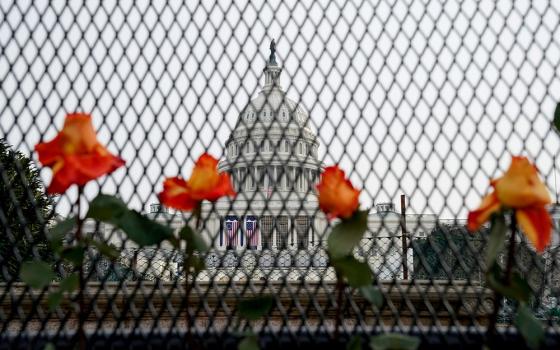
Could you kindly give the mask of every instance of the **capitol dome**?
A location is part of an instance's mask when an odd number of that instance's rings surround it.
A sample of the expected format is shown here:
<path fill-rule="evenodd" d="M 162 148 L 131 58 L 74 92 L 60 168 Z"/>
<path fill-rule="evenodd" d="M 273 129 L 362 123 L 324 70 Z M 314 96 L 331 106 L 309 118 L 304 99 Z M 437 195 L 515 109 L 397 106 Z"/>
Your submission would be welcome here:
<path fill-rule="evenodd" d="M 214 229 L 219 232 L 217 248 L 229 250 L 248 249 L 281 249 L 306 250 L 317 246 L 321 243 L 317 233 L 323 232 L 326 222 L 324 217 L 318 209 L 318 201 L 314 186 L 320 181 L 321 163 L 318 159 L 318 138 L 309 126 L 309 116 L 302 106 L 288 97 L 280 84 L 280 77 L 282 70 L 276 60 L 274 40 L 269 47 L 271 51 L 264 71 L 264 84 L 259 94 L 244 107 L 226 144 L 226 154 L 219 164 L 219 170 L 230 173 L 233 185 L 238 195 L 234 198 L 223 198 L 213 205 L 206 208 L 208 214 L 217 213 L 219 217 Z"/>

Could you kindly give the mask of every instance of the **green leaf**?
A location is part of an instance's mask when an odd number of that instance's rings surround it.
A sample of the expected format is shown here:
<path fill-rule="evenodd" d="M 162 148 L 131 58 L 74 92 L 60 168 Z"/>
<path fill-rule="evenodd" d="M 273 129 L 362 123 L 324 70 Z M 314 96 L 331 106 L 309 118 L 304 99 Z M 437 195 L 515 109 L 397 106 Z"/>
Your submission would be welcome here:
<path fill-rule="evenodd" d="M 244 318 L 248 320 L 256 320 L 262 317 L 268 313 L 272 308 L 274 303 L 274 297 L 270 296 L 262 296 L 253 298 L 240 301 L 238 305 L 238 310 L 240 317 Z"/>
<path fill-rule="evenodd" d="M 504 246 L 505 238 L 507 230 L 504 215 L 500 213 L 500 214 L 492 216 L 492 222 L 490 235 L 488 245 L 487 251 L 486 262 L 487 266 L 492 266 L 496 260 L 496 258 L 502 250 Z"/>
<path fill-rule="evenodd" d="M 368 264 L 364 262 L 360 262 L 356 260 L 353 256 L 346 256 L 341 258 L 335 259 L 331 259 L 331 263 L 335 268 L 337 272 L 345 278 L 350 286 L 354 288 L 358 288 L 371 285 L 373 282 L 372 274 Z"/>
<path fill-rule="evenodd" d="M 97 220 L 109 223 L 125 232 L 129 238 L 141 247 L 151 245 L 156 245 L 167 239 L 173 239 L 172 230 L 168 227 L 155 222 L 136 211 L 128 209 L 123 201 L 116 197 L 100 194 L 91 202 L 87 217 Z"/>
<path fill-rule="evenodd" d="M 59 290 L 62 292 L 72 292 L 77 289 L 78 289 L 79 285 L 79 275 L 76 273 L 74 273 L 61 280 L 59 284 Z"/>
<path fill-rule="evenodd" d="M 260 348 L 259 346 L 257 337 L 254 335 L 250 335 L 252 336 L 248 336 L 243 339 L 242 339 L 238 345 L 238 350 L 259 350 Z"/>
<path fill-rule="evenodd" d="M 168 227 L 155 222 L 135 211 L 128 211 L 122 217 L 118 226 L 120 228 L 127 234 L 127 236 L 141 247 L 152 245 L 156 245 L 167 239 L 172 238 L 173 231 Z"/>
<path fill-rule="evenodd" d="M 100 194 L 90 203 L 88 212 L 86 216 L 97 220 L 113 224 L 113 225 L 118 226 L 119 220 L 122 215 L 129 210 L 124 202 L 120 199 L 114 196 L 107 195 L 103 194 Z"/>
<path fill-rule="evenodd" d="M 60 253 L 61 257 L 66 260 L 70 261 L 72 263 L 77 266 L 81 266 L 83 263 L 85 252 L 85 248 L 80 246 L 73 246 L 71 247 L 65 247 Z"/>
<path fill-rule="evenodd" d="M 538 349 L 540 345 L 544 339 L 545 333 L 541 322 L 537 319 L 535 317 L 529 307 L 524 304 L 521 304 L 518 309 L 518 311 L 514 322 L 518 328 L 520 333 L 524 338 L 526 342 L 528 347 L 532 349 Z"/>
<path fill-rule="evenodd" d="M 393 333 L 389 333 L 387 334 L 378 335 L 370 338 L 370 347 L 374 350 L 414 350 L 418 348 L 420 344 L 420 339 L 416 337 Z"/>
<path fill-rule="evenodd" d="M 558 103 L 555 110 L 554 115 L 554 126 L 556 127 L 556 131 L 559 132 L 560 132 L 560 103 Z"/>
<path fill-rule="evenodd" d="M 198 256 L 192 256 L 191 258 L 191 262 L 190 267 L 191 265 L 195 273 L 198 273 L 206 268 L 206 266 L 205 261 Z"/>
<path fill-rule="evenodd" d="M 383 295 L 380 290 L 372 285 L 367 285 L 369 286 L 364 286 L 359 288 L 360 293 L 362 294 L 364 298 L 370 302 L 372 304 L 379 308 L 383 305 L 384 299 Z"/>
<path fill-rule="evenodd" d="M 37 289 L 41 289 L 47 286 L 56 276 L 52 270 L 51 266 L 45 262 L 39 261 L 30 261 L 22 264 L 20 272 L 20 279 L 31 287 Z"/>
<path fill-rule="evenodd" d="M 61 249 L 63 244 L 63 240 L 67 233 L 71 231 L 75 226 L 77 222 L 75 217 L 71 217 L 59 222 L 49 230 L 48 237 L 49 242 L 52 249 L 57 252 Z"/>
<path fill-rule="evenodd" d="M 333 258 L 339 258 L 350 254 L 355 246 L 360 243 L 364 233 L 367 229 L 368 211 L 357 211 L 350 219 L 344 219 L 333 228 L 328 238 L 328 251 Z"/>
<path fill-rule="evenodd" d="M 191 253 L 194 251 L 198 251 L 203 253 L 208 251 L 208 246 L 202 237 L 193 230 L 190 226 L 186 225 L 180 230 L 179 235 L 182 239 L 186 241 L 186 248 L 187 252 Z"/>
<path fill-rule="evenodd" d="M 357 335 L 354 335 L 347 344 L 346 346 L 346 350 L 362 350 L 361 337 Z"/>
<path fill-rule="evenodd" d="M 47 298 L 47 303 L 50 311 L 53 311 L 59 306 L 63 299 L 63 292 L 61 291 L 50 292 Z"/>
<path fill-rule="evenodd" d="M 97 241 L 89 238 L 88 242 L 98 250 L 100 254 L 101 254 L 111 260 L 116 260 L 120 257 L 120 252 L 113 246 L 104 242 Z"/>
<path fill-rule="evenodd" d="M 506 297 L 521 302 L 528 302 L 532 294 L 531 288 L 525 279 L 522 278 L 517 272 L 513 272 L 510 285 L 505 285 L 502 281 L 503 274 L 498 264 L 494 263 L 491 268 L 487 273 L 487 282 L 489 287 Z"/>

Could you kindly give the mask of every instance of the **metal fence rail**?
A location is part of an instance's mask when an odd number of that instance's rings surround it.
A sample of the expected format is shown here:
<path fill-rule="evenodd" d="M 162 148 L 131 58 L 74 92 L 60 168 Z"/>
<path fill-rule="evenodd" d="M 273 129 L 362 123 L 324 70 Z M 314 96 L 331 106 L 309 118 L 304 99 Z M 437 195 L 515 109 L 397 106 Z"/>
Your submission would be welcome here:
<path fill-rule="evenodd" d="M 0 347 L 40 348 L 50 342 L 63 349 L 78 344 L 79 310 L 85 308 L 83 326 L 93 348 L 113 343 L 115 348 L 164 344 L 180 348 L 186 328 L 201 347 L 235 347 L 243 331 L 258 333 L 261 346 L 280 347 L 290 343 L 315 348 L 333 338 L 342 346 L 355 334 L 394 332 L 419 335 L 425 347 L 480 346 L 494 308 L 494 294 L 486 285 L 488 225 L 473 234 L 466 229 L 467 215 L 487 192 L 489 180 L 506 171 L 512 155 L 525 155 L 535 163 L 555 202 L 548 207 L 555 225 L 551 245 L 540 255 L 519 233 L 513 269 L 528 279 L 532 295 L 530 308 L 548 332 L 544 346 L 556 347 L 559 333 L 558 224 L 560 217 L 556 173 L 559 139 L 552 126 L 553 111 L 560 97 L 560 5 L 551 1 L 329 1 L 186 2 L 56 2 L 4 1 L 0 3 L 0 339 Z M 194 225 L 192 214 L 164 207 L 158 198 L 165 176 L 189 176 L 196 159 L 206 151 L 220 160 L 218 170 L 229 173 L 237 196 L 202 203 L 200 233 L 211 249 L 197 256 L 206 266 L 185 282 L 185 260 L 178 247 L 167 243 L 141 247 L 112 225 L 89 219 L 84 222 L 83 235 L 112 245 L 119 253 L 112 261 L 91 246 L 85 251 L 83 296 L 68 292 L 57 307 L 50 307 L 49 292 L 76 269 L 58 258 L 46 239 L 54 224 L 74 214 L 85 215 L 88 204 L 99 193 L 115 194 L 130 207 L 177 232 L 186 224 Z M 366 233 L 352 255 L 369 266 L 384 302 L 373 305 L 354 289 L 347 287 L 337 301 L 337 276 L 329 258 L 326 241 L 334 224 L 319 209 L 316 186 L 325 167 L 337 164 L 360 191 L 360 206 L 369 210 Z M 35 145 L 52 139 L 62 127 L 66 113 L 89 112 L 100 141 L 127 165 L 86 185 L 79 207 L 75 203 L 79 192 L 73 187 L 58 197 L 45 194 L 53 172 L 39 165 Z M 24 261 L 43 260 L 57 272 L 51 286 L 36 290 L 21 282 L 20 271 Z M 513 317 L 518 304 L 505 298 L 496 324 L 503 344 L 520 344 Z M 239 315 L 238 302 L 263 295 L 275 297 L 271 311 L 258 321 L 246 321 Z M 505 250 L 497 259 L 503 267 L 506 263 Z"/>

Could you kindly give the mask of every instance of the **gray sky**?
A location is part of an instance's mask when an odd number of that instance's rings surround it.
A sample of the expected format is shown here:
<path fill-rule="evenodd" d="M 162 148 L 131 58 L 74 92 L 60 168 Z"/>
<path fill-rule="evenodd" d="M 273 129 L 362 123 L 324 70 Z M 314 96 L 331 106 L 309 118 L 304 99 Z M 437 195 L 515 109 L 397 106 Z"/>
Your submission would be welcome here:
<path fill-rule="evenodd" d="M 465 216 L 468 208 L 477 206 L 491 176 L 499 175 L 510 163 L 510 154 L 525 154 L 537 163 L 552 192 L 554 188 L 553 160 L 559 149 L 559 138 L 549 127 L 556 102 L 560 100 L 560 62 L 559 3 L 542 1 L 396 1 L 291 1 L 196 3 L 135 1 L 103 1 L 103 7 L 92 1 L 85 7 L 78 1 L 30 5 L 31 1 L 0 2 L 0 134 L 18 149 L 29 154 L 42 133 L 45 141 L 54 137 L 68 111 L 91 112 L 101 141 L 127 161 L 127 167 L 86 188 L 90 199 L 98 192 L 118 193 L 137 209 L 146 209 L 162 186 L 163 176 L 189 175 L 192 163 L 205 149 L 219 157 L 240 111 L 259 92 L 270 39 L 276 39 L 278 61 L 284 68 L 281 81 L 290 98 L 300 102 L 311 116 L 311 128 L 318 133 L 321 143 L 319 155 L 327 165 L 337 163 L 349 173 L 356 186 L 364 189 L 360 201 L 365 205 L 390 200 L 396 203 L 401 192 L 411 197 L 413 213 L 432 212 L 447 218 Z M 74 189 L 60 199 L 58 208 L 64 215 L 76 193 Z M 49 182 L 50 170 L 41 171 L 45 180 Z"/>

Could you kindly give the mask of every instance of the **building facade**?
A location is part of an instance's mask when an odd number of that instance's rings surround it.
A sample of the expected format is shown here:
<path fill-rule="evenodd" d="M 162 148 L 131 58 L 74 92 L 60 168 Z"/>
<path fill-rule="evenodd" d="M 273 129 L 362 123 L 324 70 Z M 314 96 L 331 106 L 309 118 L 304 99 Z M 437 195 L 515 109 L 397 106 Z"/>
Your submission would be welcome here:
<path fill-rule="evenodd" d="M 317 136 L 310 127 L 309 116 L 297 102 L 287 96 L 280 83 L 281 68 L 276 59 L 274 42 L 271 42 L 270 55 L 263 71 L 264 85 L 258 95 L 242 110 L 227 142 L 225 156 L 219 163 L 219 170 L 230 174 L 237 195 L 233 198 L 222 198 L 214 203 L 204 202 L 202 208 L 203 225 L 202 234 L 212 248 L 206 257 L 207 270 L 200 274 L 201 279 L 233 280 L 254 279 L 335 279 L 334 271 L 328 267 L 328 255 L 325 250 L 326 238 L 330 223 L 319 209 L 315 187 L 319 180 L 323 166 L 318 157 L 320 144 Z M 379 279 L 403 278 L 403 254 L 407 255 L 407 270 L 412 271 L 412 250 L 403 251 L 401 215 L 395 211 L 394 203 L 378 203 L 370 212 L 367 231 L 356 252 L 356 257 L 368 262 Z M 154 278 L 171 279 L 182 276 L 182 258 L 169 247 L 138 250 L 131 245 L 125 252 L 123 265 L 132 266 L 142 275 Z M 435 215 L 406 215 L 409 229 L 406 234 L 409 239 L 418 235 L 427 235 L 436 224 Z M 171 212 L 159 204 L 151 204 L 149 216 L 170 225 L 178 231 L 185 223 L 185 215 Z M 115 233 L 112 238 L 118 240 L 124 238 Z"/>

